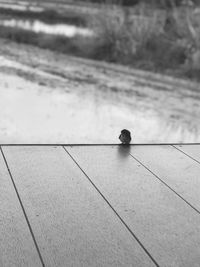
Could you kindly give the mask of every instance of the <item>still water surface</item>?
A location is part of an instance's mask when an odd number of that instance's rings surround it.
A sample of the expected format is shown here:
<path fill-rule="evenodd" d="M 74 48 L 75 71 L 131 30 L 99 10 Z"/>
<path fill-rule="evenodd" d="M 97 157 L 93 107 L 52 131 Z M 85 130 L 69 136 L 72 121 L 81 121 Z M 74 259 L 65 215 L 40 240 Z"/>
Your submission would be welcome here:
<path fill-rule="evenodd" d="M 59 35 L 67 37 L 73 37 L 77 35 L 88 36 L 92 36 L 93 32 L 90 30 L 85 28 L 79 27 L 72 25 L 62 24 L 58 24 L 50 25 L 41 21 L 37 20 L 29 21 L 31 20 L 24 20 L 10 19 L 8 20 L 1 20 L 0 23 L 1 27 L 2 26 L 21 29 L 31 31 L 37 33 L 41 33 L 53 35 Z"/>
<path fill-rule="evenodd" d="M 144 108 L 143 104 L 139 106 L 133 105 L 127 105 L 125 101 L 118 98 L 110 98 L 110 95 L 92 90 L 85 91 L 81 90 L 76 91 L 59 89 L 42 89 L 41 86 L 25 81 L 21 78 L 4 74 L 4 78 L 0 80 L 0 135 L 1 143 L 119 143 L 118 137 L 121 129 L 127 128 L 132 132 L 133 138 L 133 143 L 148 143 L 171 142 L 200 142 L 200 136 L 198 127 L 191 127 L 190 123 L 186 124 L 168 119 L 164 119 L 155 108 Z M 138 100 L 132 98 L 133 103 Z"/>
<path fill-rule="evenodd" d="M 3 8 L 22 11 L 27 11 L 27 10 L 35 12 L 40 12 L 44 10 L 44 8 L 37 6 L 30 5 L 28 2 L 18 2 L 17 4 L 2 2 L 0 2 L 0 8 Z"/>

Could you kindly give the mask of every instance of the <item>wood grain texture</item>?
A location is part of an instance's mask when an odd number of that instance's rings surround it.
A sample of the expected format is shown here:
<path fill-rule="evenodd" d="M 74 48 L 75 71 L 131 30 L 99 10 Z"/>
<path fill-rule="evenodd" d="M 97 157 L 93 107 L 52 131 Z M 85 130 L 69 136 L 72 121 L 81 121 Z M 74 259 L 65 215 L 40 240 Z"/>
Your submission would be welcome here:
<path fill-rule="evenodd" d="M 30 232 L 18 199 L 13 185 L 5 164 L 1 152 L 0 155 L 0 266 L 5 267 L 33 267 L 42 266 L 38 255 Z"/>
<path fill-rule="evenodd" d="M 187 154 L 189 156 L 193 158 L 200 163 L 200 145 L 176 145 L 175 147 Z"/>
<path fill-rule="evenodd" d="M 139 160 L 148 168 L 166 183 L 174 190 L 179 194 L 193 206 L 200 211 L 200 165 L 196 162 L 179 151 L 171 146 L 141 146 L 137 147 L 131 147 L 131 154 Z"/>
<path fill-rule="evenodd" d="M 90 183 L 62 147 L 3 147 L 3 149 L 25 207 L 37 241 L 46 266 L 108 266 L 155 266 L 150 259 L 124 226 L 108 205 Z"/>
<path fill-rule="evenodd" d="M 129 153 L 134 153 L 134 148 L 119 146 L 120 147 L 65 147 L 69 152 L 80 165 L 94 183 L 100 190 L 132 230 L 148 250 L 160 266 L 172 267 L 179 266 L 183 267 L 194 266 L 199 266 L 200 258 L 200 215 L 183 201 L 167 187 L 157 179 L 146 169 L 131 157 Z M 148 151 L 148 147 L 137 148 L 142 157 Z M 166 164 L 168 159 L 162 161 L 162 167 L 167 172 Z M 155 154 L 152 151 L 151 158 Z M 160 149 L 160 153 L 165 152 Z"/>

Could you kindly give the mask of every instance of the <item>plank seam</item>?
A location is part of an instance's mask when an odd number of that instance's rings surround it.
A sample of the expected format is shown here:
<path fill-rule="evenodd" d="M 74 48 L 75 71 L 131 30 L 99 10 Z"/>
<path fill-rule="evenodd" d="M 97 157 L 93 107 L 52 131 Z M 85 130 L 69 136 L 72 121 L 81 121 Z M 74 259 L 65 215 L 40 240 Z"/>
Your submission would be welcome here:
<path fill-rule="evenodd" d="M 200 161 L 197 160 L 182 150 L 178 148 L 174 145 L 170 145 L 177 150 L 185 155 L 199 164 L 200 164 Z"/>
<path fill-rule="evenodd" d="M 188 205 L 195 211 L 200 215 L 200 211 L 191 204 L 177 192 L 165 182 L 158 176 L 146 166 L 139 160 L 131 154 L 129 155 L 134 159 L 148 171 L 157 179 L 167 187 L 174 193 L 182 200 Z"/>
<path fill-rule="evenodd" d="M 3 151 L 2 148 L 3 147 L 0 147 L 1 153 L 3 157 L 5 163 L 10 177 L 16 193 L 18 199 L 24 215 L 26 221 L 30 232 L 35 246 L 41 262 L 43 267 L 45 267 L 45 265 L 41 254 L 38 246 L 31 226 L 27 215 L 21 199 L 15 183 L 7 161 Z"/>
<path fill-rule="evenodd" d="M 63 145 L 63 148 L 68 155 L 70 156 L 73 161 L 78 167 L 84 175 L 89 181 L 95 189 L 101 196 L 108 205 L 112 210 L 125 227 L 129 232 L 132 236 L 138 243 L 149 257 L 157 267 L 161 267 L 159 265 L 153 257 L 144 246 L 137 236 L 134 233 L 122 218 L 107 199 L 90 178 L 73 157 Z"/>

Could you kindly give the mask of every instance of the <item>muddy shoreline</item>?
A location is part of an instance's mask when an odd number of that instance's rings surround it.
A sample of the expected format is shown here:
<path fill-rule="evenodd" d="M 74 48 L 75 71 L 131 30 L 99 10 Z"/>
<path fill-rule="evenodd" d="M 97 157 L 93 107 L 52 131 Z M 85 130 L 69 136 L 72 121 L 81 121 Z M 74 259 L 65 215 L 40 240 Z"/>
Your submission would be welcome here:
<path fill-rule="evenodd" d="M 161 79 L 159 89 L 149 84 L 149 79 L 139 77 L 130 73 L 116 71 L 107 63 L 100 63 L 96 65 L 88 64 L 87 60 L 80 60 L 63 54 L 37 48 L 0 39 L 0 51 L 1 63 L 0 68 L 1 84 L 0 99 L 4 102 L 0 103 L 1 109 L 7 106 L 7 114 L 2 110 L 0 119 L 1 123 L 0 132 L 1 143 L 118 143 L 118 133 L 121 128 L 128 128 L 134 132 L 134 142 L 140 143 L 179 142 L 200 142 L 200 130 L 199 123 L 200 105 L 199 101 L 200 95 L 199 91 L 192 90 L 178 86 L 176 81 L 169 91 Z M 18 108 L 22 109 L 18 115 Z M 34 120 L 34 126 L 31 121 Z M 38 110 L 34 105 L 38 106 Z"/>

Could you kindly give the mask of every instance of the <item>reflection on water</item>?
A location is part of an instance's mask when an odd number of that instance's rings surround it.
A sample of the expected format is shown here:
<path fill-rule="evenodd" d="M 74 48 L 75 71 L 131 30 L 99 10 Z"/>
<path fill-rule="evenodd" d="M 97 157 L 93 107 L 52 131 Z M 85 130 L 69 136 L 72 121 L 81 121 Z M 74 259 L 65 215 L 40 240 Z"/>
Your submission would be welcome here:
<path fill-rule="evenodd" d="M 25 30 L 32 31 L 36 33 L 42 33 L 54 35 L 60 35 L 68 37 L 74 37 L 75 35 L 92 36 L 93 32 L 90 30 L 85 28 L 79 27 L 72 25 L 60 24 L 50 25 L 42 22 L 38 20 L 31 21 L 29 20 L 22 20 L 11 19 L 7 20 L 2 20 L 0 21 L 0 25 L 7 27 L 18 28 Z"/>
<path fill-rule="evenodd" d="M 44 10 L 44 8 L 37 6 L 30 5 L 28 2 L 24 2 L 16 4 L 10 3 L 12 4 L 6 3 L 0 3 L 0 8 L 6 8 L 14 10 L 27 11 L 27 10 L 35 12 L 40 12 Z"/>
<path fill-rule="evenodd" d="M 133 143 L 184 142 L 200 142 L 200 134 L 181 125 L 173 123 L 169 120 L 165 120 L 156 113 L 155 110 L 148 109 L 144 110 L 128 106 L 118 101 L 113 101 L 109 98 L 91 91 L 87 95 L 80 91 L 74 92 L 69 91 L 67 92 L 61 89 L 51 90 L 43 89 L 38 85 L 26 82 L 21 78 L 8 75 L 4 75 L 4 79 L 0 79 L 0 137 L 1 143 L 119 143 L 118 137 L 121 129 L 128 128 L 132 133 Z M 126 158 L 126 152 L 120 148 L 119 155 Z"/>

